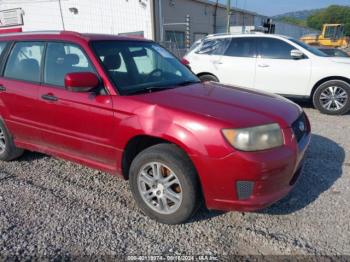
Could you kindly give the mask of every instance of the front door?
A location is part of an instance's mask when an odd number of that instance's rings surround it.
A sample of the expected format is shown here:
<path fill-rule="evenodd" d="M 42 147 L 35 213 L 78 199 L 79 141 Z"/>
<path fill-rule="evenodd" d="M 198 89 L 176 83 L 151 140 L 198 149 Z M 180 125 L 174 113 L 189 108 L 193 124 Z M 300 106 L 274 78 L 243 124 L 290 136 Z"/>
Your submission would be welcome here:
<path fill-rule="evenodd" d="M 288 96 L 305 95 L 309 95 L 307 92 L 311 74 L 311 60 L 306 57 L 299 59 L 293 59 L 291 56 L 291 51 L 297 48 L 282 40 L 273 38 L 268 38 L 258 38 L 257 44 L 258 50 L 258 56 L 256 66 L 256 74 L 254 87 L 261 90 Z"/>
<path fill-rule="evenodd" d="M 113 139 L 115 130 L 115 122 L 113 116 L 113 109 L 112 98 L 103 89 L 90 92 L 80 93 L 67 91 L 64 87 L 64 78 L 67 73 L 74 72 L 95 72 L 93 65 L 81 48 L 75 45 L 67 43 L 48 43 L 46 52 L 43 82 L 39 92 L 39 99 L 44 109 L 41 114 L 42 123 L 46 123 L 42 133 L 42 140 L 46 147 L 51 151 L 88 162 L 96 163 L 104 167 L 108 168 L 112 166 L 116 167 L 116 152 Z"/>

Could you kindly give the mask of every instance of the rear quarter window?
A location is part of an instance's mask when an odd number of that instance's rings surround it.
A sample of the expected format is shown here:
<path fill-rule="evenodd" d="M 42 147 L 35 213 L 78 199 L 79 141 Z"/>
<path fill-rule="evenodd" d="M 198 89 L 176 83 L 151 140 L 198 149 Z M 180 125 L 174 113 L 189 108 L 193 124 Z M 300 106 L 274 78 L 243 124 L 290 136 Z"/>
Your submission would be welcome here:
<path fill-rule="evenodd" d="M 222 39 L 218 39 L 204 40 L 201 46 L 196 53 L 199 54 L 217 55 L 221 55 L 224 54 L 230 42 L 230 40 L 229 38 L 226 38 Z"/>

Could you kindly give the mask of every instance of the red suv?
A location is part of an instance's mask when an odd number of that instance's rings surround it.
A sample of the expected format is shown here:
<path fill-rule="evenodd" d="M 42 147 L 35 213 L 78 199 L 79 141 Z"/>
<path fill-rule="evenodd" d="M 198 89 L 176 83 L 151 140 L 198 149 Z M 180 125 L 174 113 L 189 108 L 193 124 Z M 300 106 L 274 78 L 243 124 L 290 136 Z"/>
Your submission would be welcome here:
<path fill-rule="evenodd" d="M 12 160 L 20 156 L 24 149 L 46 153 L 73 161 L 129 179 L 131 189 L 137 203 L 145 214 L 160 222 L 172 224 L 184 222 L 194 214 L 203 199 L 208 209 L 252 211 L 266 207 L 285 196 L 292 188 L 299 176 L 303 161 L 303 157 L 310 140 L 310 123 L 299 106 L 279 96 L 213 83 L 200 83 L 197 77 L 170 53 L 152 41 L 104 35 L 80 34 L 72 32 L 48 32 L 4 35 L 0 37 L 0 159 L 6 161 Z"/>

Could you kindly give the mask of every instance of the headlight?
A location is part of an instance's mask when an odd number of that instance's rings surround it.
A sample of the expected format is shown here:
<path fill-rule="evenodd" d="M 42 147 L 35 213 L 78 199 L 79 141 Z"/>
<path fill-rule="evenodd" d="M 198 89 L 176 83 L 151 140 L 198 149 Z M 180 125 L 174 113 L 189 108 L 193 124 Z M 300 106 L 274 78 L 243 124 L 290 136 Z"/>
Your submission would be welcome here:
<path fill-rule="evenodd" d="M 234 147 L 239 150 L 246 151 L 256 151 L 269 149 L 277 147 L 283 145 L 283 137 L 282 132 L 278 124 L 270 124 L 266 125 L 249 128 L 239 129 L 223 129 L 222 131 L 224 136 L 230 144 Z"/>

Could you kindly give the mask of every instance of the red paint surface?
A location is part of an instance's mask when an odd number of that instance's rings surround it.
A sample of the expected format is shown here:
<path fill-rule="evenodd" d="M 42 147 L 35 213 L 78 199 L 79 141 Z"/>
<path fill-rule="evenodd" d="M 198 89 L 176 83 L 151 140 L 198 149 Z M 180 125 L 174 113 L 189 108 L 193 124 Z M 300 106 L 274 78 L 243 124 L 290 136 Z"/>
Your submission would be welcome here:
<path fill-rule="evenodd" d="M 72 91 L 75 89 L 80 89 L 85 90 L 88 88 L 92 88 L 97 87 L 99 83 L 99 79 L 98 78 L 94 73 L 88 72 L 78 72 L 80 73 L 74 72 L 76 73 L 70 73 L 66 74 L 64 81 L 66 89 L 70 91 Z"/>
<path fill-rule="evenodd" d="M 21 27 L 19 28 L 0 28 L 0 35 L 2 34 L 15 33 L 22 32 L 22 28 Z"/>
<path fill-rule="evenodd" d="M 0 84 L 6 87 L 6 91 L 0 93 L 0 114 L 15 138 L 15 143 L 21 147 L 58 156 L 108 172 L 121 174 L 123 153 L 129 141 L 138 136 L 148 136 L 160 138 L 177 145 L 185 151 L 192 161 L 198 173 L 207 207 L 211 209 L 236 210 L 250 211 L 267 206 L 278 200 L 288 193 L 292 187 L 289 183 L 297 170 L 301 167 L 304 154 L 310 139 L 310 133 L 305 139 L 305 144 L 302 148 L 297 144 L 290 126 L 297 119 L 301 112 L 299 107 L 278 96 L 209 83 L 176 88 L 170 90 L 130 96 L 120 96 L 97 60 L 89 45 L 90 39 L 111 39 L 123 41 L 130 38 L 99 35 L 78 35 L 70 32 L 62 34 L 22 35 L 1 37 L 0 41 L 13 40 L 56 40 L 74 42 L 83 48 L 96 68 L 99 77 L 108 91 L 108 95 L 72 92 L 66 90 L 38 83 L 27 83 L 0 77 Z M 270 123 L 277 123 L 282 127 L 285 143 L 282 147 L 260 152 L 242 152 L 236 150 L 226 142 L 220 131 L 224 128 L 242 128 Z M 238 201 L 235 186 L 237 180 L 255 181 L 254 194 L 247 200 Z M 57 101 L 42 100 L 42 96 L 47 94 L 57 97 Z"/>

